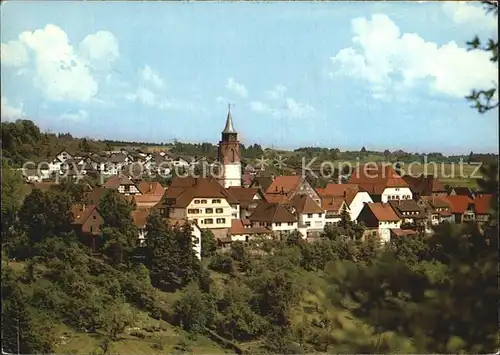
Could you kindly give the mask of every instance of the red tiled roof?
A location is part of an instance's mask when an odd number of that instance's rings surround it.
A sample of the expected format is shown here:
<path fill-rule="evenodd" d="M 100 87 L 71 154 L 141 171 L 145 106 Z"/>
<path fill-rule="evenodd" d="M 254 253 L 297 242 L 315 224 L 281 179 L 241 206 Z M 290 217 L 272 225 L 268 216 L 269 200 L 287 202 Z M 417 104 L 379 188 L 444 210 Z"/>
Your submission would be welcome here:
<path fill-rule="evenodd" d="M 147 208 L 152 207 L 159 203 L 162 199 L 163 195 L 148 194 L 144 194 L 146 195 L 135 195 L 132 197 L 132 201 L 136 204 L 137 208 Z"/>
<path fill-rule="evenodd" d="M 273 232 L 267 228 L 258 226 L 259 227 L 245 227 L 243 221 L 239 219 L 232 219 L 231 224 L 231 226 L 228 232 L 228 234 L 233 235 L 254 234 L 268 234 Z"/>
<path fill-rule="evenodd" d="M 156 195 L 163 196 L 163 193 L 164 195 L 166 189 L 158 182 L 157 181 L 149 182 L 145 181 L 141 181 L 138 185 L 138 189 L 142 194 L 147 195 L 145 194 L 152 195 Z"/>
<path fill-rule="evenodd" d="M 146 210 L 134 210 L 136 211 L 132 211 L 131 216 L 134 224 L 139 228 L 144 228 L 146 225 L 150 212 Z"/>
<path fill-rule="evenodd" d="M 312 198 L 308 195 L 303 194 L 299 194 L 294 196 L 290 202 L 290 205 L 294 207 L 297 213 L 301 214 L 318 213 L 322 213 L 324 212 L 323 208 L 317 205 Z"/>
<path fill-rule="evenodd" d="M 406 181 L 412 191 L 413 192 L 418 194 L 422 196 L 429 196 L 435 193 L 446 192 L 446 190 L 439 180 L 432 175 L 425 176 L 423 175 L 416 177 L 408 175 L 404 175 L 402 178 Z"/>
<path fill-rule="evenodd" d="M 327 197 L 322 197 L 322 209 L 325 211 L 329 212 L 333 212 L 337 214 L 340 214 L 342 205 L 343 205 L 345 201 L 343 197 L 325 196 Z"/>
<path fill-rule="evenodd" d="M 116 175 L 111 177 L 107 180 L 103 186 L 106 188 L 115 189 L 122 185 L 135 185 L 134 183 L 129 177 L 125 176 L 116 176 Z"/>
<path fill-rule="evenodd" d="M 413 230 L 405 229 L 391 229 L 391 231 L 394 235 L 399 237 L 410 236 L 417 234 L 417 232 Z"/>
<path fill-rule="evenodd" d="M 171 187 L 166 190 L 165 197 L 167 199 L 175 199 L 175 203 L 168 205 L 174 207 L 179 207 L 184 208 L 188 206 L 194 198 L 222 198 L 227 200 L 231 204 L 239 203 L 217 180 L 210 178 L 200 178 L 196 179 L 191 177 L 186 178 L 175 178 L 172 182 Z"/>
<path fill-rule="evenodd" d="M 254 211 L 249 218 L 252 222 L 282 222 L 280 223 L 289 222 L 297 222 L 297 218 L 282 204 L 269 203 L 265 202 L 260 202 Z"/>
<path fill-rule="evenodd" d="M 386 187 L 408 187 L 408 185 L 394 170 L 391 166 L 387 166 L 367 164 L 362 166 L 355 170 L 349 179 L 349 184 L 358 184 L 361 189 L 371 194 L 380 195 Z"/>
<path fill-rule="evenodd" d="M 94 205 L 83 206 L 80 204 L 76 204 L 72 206 L 71 211 L 73 218 L 73 224 L 77 224 L 80 225 L 85 223 L 93 211 L 97 207 Z"/>
<path fill-rule="evenodd" d="M 359 188 L 360 187 L 356 184 L 340 184 L 330 183 L 325 187 L 323 195 L 326 196 L 342 196 L 349 191 L 353 190 L 357 192 Z"/>
<path fill-rule="evenodd" d="M 489 214 L 491 209 L 492 200 L 493 196 L 491 195 L 479 195 L 474 199 L 475 211 L 476 214 Z"/>
<path fill-rule="evenodd" d="M 248 188 L 242 187 L 232 186 L 226 189 L 241 205 L 241 207 L 246 208 L 251 202 L 255 202 L 254 197 L 258 194 L 259 190 L 258 188 Z"/>
<path fill-rule="evenodd" d="M 465 195 L 452 195 L 444 197 L 446 198 L 446 199 L 449 203 L 450 208 L 450 212 L 456 214 L 461 214 L 465 212 L 470 204 L 474 202 L 473 201 L 472 199 Z"/>
<path fill-rule="evenodd" d="M 421 196 L 421 199 L 428 202 L 434 208 L 448 208 L 451 206 L 445 196 Z"/>
<path fill-rule="evenodd" d="M 277 176 L 271 184 L 266 190 L 266 193 L 280 193 L 278 192 L 288 193 L 299 187 L 299 186 L 302 181 L 302 176 L 296 176 L 290 175 L 292 176 Z"/>
<path fill-rule="evenodd" d="M 389 204 L 383 203 L 368 203 L 366 204 L 378 221 L 399 221 L 400 219 Z"/>

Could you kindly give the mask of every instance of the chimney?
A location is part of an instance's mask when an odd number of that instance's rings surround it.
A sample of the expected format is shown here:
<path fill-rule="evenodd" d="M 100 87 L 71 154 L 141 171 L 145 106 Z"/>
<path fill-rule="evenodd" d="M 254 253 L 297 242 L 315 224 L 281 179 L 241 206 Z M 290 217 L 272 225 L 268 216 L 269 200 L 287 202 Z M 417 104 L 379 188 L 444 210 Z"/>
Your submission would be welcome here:
<path fill-rule="evenodd" d="M 152 192 L 152 182 L 150 182 L 149 185 L 149 192 Z"/>
<path fill-rule="evenodd" d="M 284 189 L 285 188 L 281 187 L 281 194 L 284 194 Z"/>
<path fill-rule="evenodd" d="M 278 186 L 276 186 L 275 189 L 276 192 L 278 192 Z"/>

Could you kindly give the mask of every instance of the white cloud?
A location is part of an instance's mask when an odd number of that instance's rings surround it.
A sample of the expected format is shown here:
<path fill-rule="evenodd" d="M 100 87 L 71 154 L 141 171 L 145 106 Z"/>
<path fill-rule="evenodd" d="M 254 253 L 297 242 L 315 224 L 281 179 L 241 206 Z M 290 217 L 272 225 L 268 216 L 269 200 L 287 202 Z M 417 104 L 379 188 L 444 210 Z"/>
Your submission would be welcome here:
<path fill-rule="evenodd" d="M 219 95 L 216 99 L 217 104 L 218 103 L 222 103 L 226 104 L 230 101 L 224 97 L 220 96 Z"/>
<path fill-rule="evenodd" d="M 163 88 L 164 86 L 164 82 L 156 70 L 152 69 L 150 66 L 146 65 L 139 72 L 141 80 L 145 83 L 151 84 L 157 88 Z"/>
<path fill-rule="evenodd" d="M 478 3 L 463 1 L 447 1 L 442 4 L 443 11 L 456 23 L 462 25 L 472 25 L 475 27 L 483 28 L 497 31 L 498 25 L 496 17 L 485 13 L 485 8 Z"/>
<path fill-rule="evenodd" d="M 227 89 L 244 98 L 248 97 L 248 91 L 246 87 L 243 84 L 236 82 L 234 78 L 228 78 L 228 80 L 226 86 Z"/>
<path fill-rule="evenodd" d="M 276 118 L 280 118 L 285 119 L 290 118 L 295 119 L 306 118 L 316 111 L 311 105 L 303 103 L 298 102 L 291 98 L 286 98 L 281 104 L 277 105 L 270 105 L 264 102 L 258 101 L 254 101 L 250 102 L 250 108 L 254 111 L 262 114 L 266 114 Z"/>
<path fill-rule="evenodd" d="M 98 92 L 99 86 L 91 71 L 100 67 L 104 63 L 110 63 L 119 56 L 118 45 L 116 39 L 110 32 L 100 31 L 86 37 L 79 45 L 80 52 L 76 51 L 69 41 L 67 34 L 60 27 L 48 23 L 43 29 L 22 32 L 18 37 L 18 41 L 11 41 L 6 44 L 2 43 L 2 65 L 20 68 L 22 73 L 29 75 L 29 57 L 32 52 L 34 59 L 34 71 L 33 76 L 35 84 L 42 90 L 46 98 L 53 101 L 65 101 L 65 100 L 86 102 L 92 99 Z"/>
<path fill-rule="evenodd" d="M 273 89 L 266 92 L 266 96 L 270 98 L 271 99 L 279 99 L 283 98 L 284 95 L 287 90 L 286 86 L 279 84 L 273 88 Z"/>
<path fill-rule="evenodd" d="M 6 98 L 2 96 L 1 99 L 1 118 L 6 121 L 8 120 L 12 120 L 21 119 L 25 117 L 25 114 L 23 109 L 23 105 L 21 104 L 17 107 L 11 106 Z"/>
<path fill-rule="evenodd" d="M 383 99 L 388 97 L 390 92 L 400 92 L 414 87 L 421 83 L 426 83 L 430 88 L 432 92 L 444 94 L 454 97 L 463 97 L 469 93 L 472 88 L 490 88 L 498 75 L 498 68 L 489 61 L 489 54 L 482 51 L 469 51 L 460 47 L 454 41 L 439 47 L 435 42 L 426 41 L 415 33 L 401 33 L 397 25 L 387 16 L 383 14 L 374 14 L 370 20 L 363 18 L 356 18 L 351 21 L 354 37 L 352 38 L 353 46 L 341 50 L 331 59 L 336 71 L 330 76 L 341 75 L 347 75 L 368 82 L 374 98 Z"/>
<path fill-rule="evenodd" d="M 105 68 L 119 57 L 119 50 L 118 41 L 112 33 L 107 31 L 97 31 L 99 32 L 86 36 L 79 46 L 79 50 L 82 57 L 83 58 L 92 65 L 103 66 Z"/>
<path fill-rule="evenodd" d="M 23 67 L 28 64 L 29 60 L 28 52 L 27 52 L 26 48 L 23 44 L 18 41 L 11 41 L 5 44 L 1 42 L 1 64 L 10 67 Z"/>
<path fill-rule="evenodd" d="M 196 106 L 191 103 L 163 97 L 148 89 L 143 87 L 139 87 L 134 93 L 128 94 L 124 97 L 130 101 L 134 102 L 138 102 L 142 104 L 147 106 L 154 107 L 161 110 L 194 111 L 196 110 Z"/>
<path fill-rule="evenodd" d="M 298 102 L 291 98 L 287 98 L 285 101 L 284 108 L 285 115 L 286 115 L 292 118 L 303 118 L 308 116 L 315 111 L 313 107 L 311 105 L 303 103 Z"/>
<path fill-rule="evenodd" d="M 68 112 L 62 115 L 61 114 L 61 119 L 65 120 L 74 121 L 83 121 L 87 119 L 88 117 L 88 112 L 84 110 L 78 110 L 77 112 L 73 112 L 73 113 Z"/>

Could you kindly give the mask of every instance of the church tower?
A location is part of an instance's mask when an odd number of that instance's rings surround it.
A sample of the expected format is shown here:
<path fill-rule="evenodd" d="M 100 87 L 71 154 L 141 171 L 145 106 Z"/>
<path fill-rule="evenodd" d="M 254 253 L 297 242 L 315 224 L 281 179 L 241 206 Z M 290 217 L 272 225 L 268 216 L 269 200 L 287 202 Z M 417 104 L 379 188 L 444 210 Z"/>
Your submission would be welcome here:
<path fill-rule="evenodd" d="M 221 165 L 221 184 L 226 188 L 232 186 L 241 186 L 242 172 L 240 158 L 240 144 L 238 140 L 238 135 L 234 128 L 230 109 L 229 105 L 225 128 L 221 134 L 221 140 L 219 143 L 218 158 Z"/>

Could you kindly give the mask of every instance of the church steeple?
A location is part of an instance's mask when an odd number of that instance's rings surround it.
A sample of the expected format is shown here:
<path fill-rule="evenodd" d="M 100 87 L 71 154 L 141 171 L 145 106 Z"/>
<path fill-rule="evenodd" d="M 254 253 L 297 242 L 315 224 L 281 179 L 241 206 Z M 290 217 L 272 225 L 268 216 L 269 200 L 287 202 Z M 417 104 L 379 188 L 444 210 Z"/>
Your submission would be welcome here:
<path fill-rule="evenodd" d="M 221 168 L 222 170 L 221 183 L 224 187 L 235 186 L 241 186 L 241 173 L 240 150 L 240 144 L 238 140 L 238 135 L 233 125 L 230 105 L 229 104 L 225 128 L 224 129 L 221 134 L 222 138 L 219 143 L 218 158 L 219 162 L 222 164 Z"/>
<path fill-rule="evenodd" d="M 232 120 L 231 111 L 231 107 L 229 103 L 228 106 L 228 111 L 225 128 L 224 129 L 222 132 L 224 134 L 235 134 L 237 133 L 234 128 Z"/>

